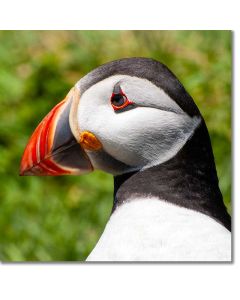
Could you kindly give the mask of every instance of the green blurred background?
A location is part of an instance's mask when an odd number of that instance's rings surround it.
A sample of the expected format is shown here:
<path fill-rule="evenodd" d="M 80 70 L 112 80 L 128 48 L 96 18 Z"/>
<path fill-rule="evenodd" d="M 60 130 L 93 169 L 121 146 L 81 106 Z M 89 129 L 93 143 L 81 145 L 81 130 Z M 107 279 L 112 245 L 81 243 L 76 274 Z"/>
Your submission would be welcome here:
<path fill-rule="evenodd" d="M 18 175 L 20 159 L 27 141 L 37 125 L 53 106 L 64 98 L 70 88 L 85 74 L 100 64 L 122 57 L 141 56 L 154 58 L 166 64 L 177 76 L 195 100 L 205 119 L 210 132 L 221 188 L 227 208 L 231 213 L 231 41 L 232 35 L 230 31 L 0 31 L 0 210 L 0 261 L 61 261 L 84 260 L 94 246 L 104 228 L 112 208 L 113 181 L 112 176 L 99 172 L 79 177 L 22 177 Z"/>

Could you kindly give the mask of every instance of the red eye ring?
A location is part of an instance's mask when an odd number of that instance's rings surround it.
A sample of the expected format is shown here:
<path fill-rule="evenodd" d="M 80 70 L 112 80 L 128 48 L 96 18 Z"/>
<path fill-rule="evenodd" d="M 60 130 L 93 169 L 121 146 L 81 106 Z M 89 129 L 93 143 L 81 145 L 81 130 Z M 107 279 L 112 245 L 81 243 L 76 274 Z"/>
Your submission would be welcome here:
<path fill-rule="evenodd" d="M 120 93 L 115 94 L 114 92 L 111 97 L 111 104 L 115 112 L 116 111 L 120 110 L 130 105 L 134 104 L 134 102 L 130 101 L 125 94 L 121 91 L 120 92 Z M 117 104 L 118 102 L 118 106 Z"/>

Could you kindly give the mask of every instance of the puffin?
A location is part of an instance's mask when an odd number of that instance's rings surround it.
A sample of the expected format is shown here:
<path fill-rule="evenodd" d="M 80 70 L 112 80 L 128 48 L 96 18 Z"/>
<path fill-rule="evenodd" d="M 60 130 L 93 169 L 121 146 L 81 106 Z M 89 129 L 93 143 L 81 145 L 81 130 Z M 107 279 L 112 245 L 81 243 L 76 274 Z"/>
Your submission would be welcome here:
<path fill-rule="evenodd" d="M 219 185 L 210 138 L 204 119 L 192 98 L 174 74 L 163 64 L 151 58 L 134 57 L 120 59 L 101 65 L 80 79 L 61 102 L 56 105 L 40 123 L 33 133 L 24 151 L 20 166 L 20 175 L 54 176 L 65 175 L 81 175 L 98 169 L 112 174 L 114 178 L 114 186 L 112 211 L 101 237 L 88 257 L 86 261 L 157 261 L 161 262 L 183 261 L 187 262 L 206 261 L 231 261 L 231 218 L 224 204 Z"/>

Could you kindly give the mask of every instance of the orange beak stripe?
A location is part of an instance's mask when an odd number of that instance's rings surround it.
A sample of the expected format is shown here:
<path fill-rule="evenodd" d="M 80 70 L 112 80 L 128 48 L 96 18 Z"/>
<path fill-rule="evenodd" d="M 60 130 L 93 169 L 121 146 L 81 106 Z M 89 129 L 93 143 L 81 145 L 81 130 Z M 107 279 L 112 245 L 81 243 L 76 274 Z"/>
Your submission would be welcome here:
<path fill-rule="evenodd" d="M 24 151 L 20 166 L 20 175 L 35 175 L 40 176 L 49 175 L 53 176 L 66 175 L 79 175 L 91 172 L 93 171 L 93 166 L 84 148 L 79 141 L 79 137 L 73 134 L 73 128 L 77 127 L 75 123 L 76 115 L 71 113 L 73 103 L 79 103 L 80 97 L 79 90 L 74 87 L 70 91 L 66 97 L 52 109 L 37 127 L 33 133 Z M 85 144 L 92 149 L 100 148 L 100 144 L 95 136 L 89 133 L 85 139 Z"/>
<path fill-rule="evenodd" d="M 41 171 L 45 175 L 62 175 L 72 173 L 68 170 L 64 169 L 59 166 L 51 159 L 49 155 L 53 141 L 53 133 L 56 125 L 57 117 L 59 113 L 66 101 L 65 99 L 56 105 L 42 121 L 38 126 L 32 135 L 26 148 L 23 155 L 20 168 L 20 175 L 27 174 L 32 174 L 33 168 L 41 173 Z"/>

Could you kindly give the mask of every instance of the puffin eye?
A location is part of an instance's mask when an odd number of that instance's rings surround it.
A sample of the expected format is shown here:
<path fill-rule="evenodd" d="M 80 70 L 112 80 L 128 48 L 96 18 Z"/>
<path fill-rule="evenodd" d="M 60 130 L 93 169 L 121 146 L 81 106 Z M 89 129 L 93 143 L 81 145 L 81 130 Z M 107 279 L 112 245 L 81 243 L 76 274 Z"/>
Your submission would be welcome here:
<path fill-rule="evenodd" d="M 131 104 L 135 104 L 133 102 L 128 100 L 127 96 L 121 91 L 120 93 L 113 93 L 111 97 L 111 104 L 112 106 L 115 111 L 120 110 L 126 107 Z"/>
<path fill-rule="evenodd" d="M 127 97 L 125 95 L 119 94 L 113 94 L 111 98 L 111 102 L 113 106 L 120 107 L 127 101 Z"/>

